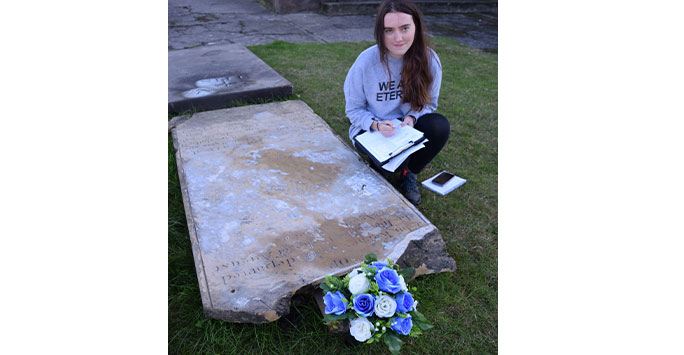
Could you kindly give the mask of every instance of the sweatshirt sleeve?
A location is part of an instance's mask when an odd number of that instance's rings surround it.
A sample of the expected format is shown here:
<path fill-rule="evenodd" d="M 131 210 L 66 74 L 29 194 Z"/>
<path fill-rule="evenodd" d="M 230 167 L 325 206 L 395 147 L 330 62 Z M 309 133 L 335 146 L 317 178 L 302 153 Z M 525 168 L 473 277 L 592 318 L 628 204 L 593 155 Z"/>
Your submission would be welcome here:
<path fill-rule="evenodd" d="M 371 125 L 374 120 L 374 115 L 367 109 L 368 105 L 365 93 L 363 82 L 364 77 L 363 66 L 359 65 L 358 58 L 357 60 L 350 69 L 344 82 L 345 108 L 345 112 L 350 121 L 352 126 L 357 126 L 364 130 L 369 131 Z"/>
<path fill-rule="evenodd" d="M 421 111 L 415 111 L 411 109 L 407 114 L 416 117 L 416 122 L 422 116 L 426 114 L 434 112 L 437 109 L 442 77 L 442 72 L 441 63 L 439 59 L 434 51 L 432 51 L 431 61 L 430 68 L 433 78 L 433 80 L 430 88 L 430 92 L 431 100 L 425 105 Z"/>

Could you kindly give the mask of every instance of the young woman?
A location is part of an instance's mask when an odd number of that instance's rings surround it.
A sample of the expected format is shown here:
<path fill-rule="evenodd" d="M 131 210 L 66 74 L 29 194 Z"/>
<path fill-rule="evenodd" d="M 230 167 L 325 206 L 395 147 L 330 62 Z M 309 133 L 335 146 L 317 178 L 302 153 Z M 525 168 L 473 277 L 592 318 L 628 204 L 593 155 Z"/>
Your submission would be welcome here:
<path fill-rule="evenodd" d="M 379 5 L 375 27 L 375 36 L 377 44 L 363 51 L 349 70 L 344 85 L 344 91 L 346 103 L 345 111 L 352 124 L 348 133 L 353 143 L 354 137 L 366 131 L 379 131 L 385 138 L 393 135 L 397 128 L 390 120 L 398 119 L 402 121 L 401 126 L 409 125 L 422 132 L 428 140 L 424 148 L 417 151 L 409 157 L 400 171 L 402 176 L 400 188 L 405 197 L 417 206 L 421 201 L 417 176 L 432 159 L 436 156 L 446 143 L 450 130 L 449 121 L 443 116 L 434 112 L 437 107 L 442 75 L 441 63 L 436 53 L 428 47 L 421 14 L 417 7 L 409 0 L 385 0 Z"/>

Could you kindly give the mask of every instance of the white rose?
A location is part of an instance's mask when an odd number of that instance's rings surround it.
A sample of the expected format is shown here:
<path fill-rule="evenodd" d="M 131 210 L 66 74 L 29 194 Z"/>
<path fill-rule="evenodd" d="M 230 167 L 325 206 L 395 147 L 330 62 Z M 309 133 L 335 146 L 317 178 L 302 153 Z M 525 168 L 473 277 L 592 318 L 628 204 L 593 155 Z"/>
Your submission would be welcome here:
<path fill-rule="evenodd" d="M 419 301 L 414 301 L 413 308 L 413 310 L 417 310 L 417 307 L 416 309 L 418 302 Z"/>
<path fill-rule="evenodd" d="M 403 292 L 408 292 L 408 289 L 403 276 L 401 275 L 399 275 L 399 280 L 400 286 Z"/>
<path fill-rule="evenodd" d="M 350 333 L 358 342 L 363 342 L 367 340 L 371 337 L 371 330 L 373 327 L 372 323 L 365 318 L 357 318 L 350 321 Z"/>
<path fill-rule="evenodd" d="M 359 274 L 363 274 L 363 268 L 359 267 L 352 270 L 348 275 L 350 279 L 355 276 Z"/>
<path fill-rule="evenodd" d="M 354 276 L 350 279 L 348 287 L 349 291 L 354 295 L 362 293 L 366 291 L 370 288 L 370 284 L 368 280 L 365 275 L 366 274 L 361 273 Z"/>
<path fill-rule="evenodd" d="M 397 305 L 394 299 L 387 295 L 382 295 L 375 298 L 375 306 L 374 310 L 377 316 L 385 318 L 388 318 L 394 315 Z"/>

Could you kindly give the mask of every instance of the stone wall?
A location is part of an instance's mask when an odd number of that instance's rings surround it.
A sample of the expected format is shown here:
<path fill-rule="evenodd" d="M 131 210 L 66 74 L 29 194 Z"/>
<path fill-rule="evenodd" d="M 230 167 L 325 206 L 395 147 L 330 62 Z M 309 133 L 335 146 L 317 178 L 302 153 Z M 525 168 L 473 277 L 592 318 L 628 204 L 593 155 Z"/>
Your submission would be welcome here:
<path fill-rule="evenodd" d="M 381 1 L 377 0 L 270 0 L 256 0 L 277 13 L 311 12 L 320 12 L 327 15 L 375 14 L 378 6 Z M 498 7 L 498 0 L 413 0 L 424 14 L 439 13 L 457 13 L 480 12 L 496 12 Z"/>

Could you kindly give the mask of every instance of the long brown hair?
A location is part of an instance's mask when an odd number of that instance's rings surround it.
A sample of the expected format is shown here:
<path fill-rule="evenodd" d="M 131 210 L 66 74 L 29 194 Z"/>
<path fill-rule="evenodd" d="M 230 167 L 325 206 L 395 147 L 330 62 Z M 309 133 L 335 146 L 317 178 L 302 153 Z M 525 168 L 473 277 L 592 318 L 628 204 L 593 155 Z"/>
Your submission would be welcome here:
<path fill-rule="evenodd" d="M 421 111 L 430 100 L 430 86 L 433 80 L 429 67 L 429 56 L 427 38 L 422 19 L 422 14 L 415 4 L 409 0 L 383 0 L 378 9 L 374 33 L 380 54 L 381 61 L 385 66 L 389 75 L 390 71 L 387 56 L 388 50 L 384 41 L 384 19 L 386 14 L 390 12 L 399 12 L 411 15 L 415 26 L 415 33 L 413 43 L 403 57 L 403 65 L 401 73 L 402 95 L 402 103 L 409 103 L 413 111 Z"/>

